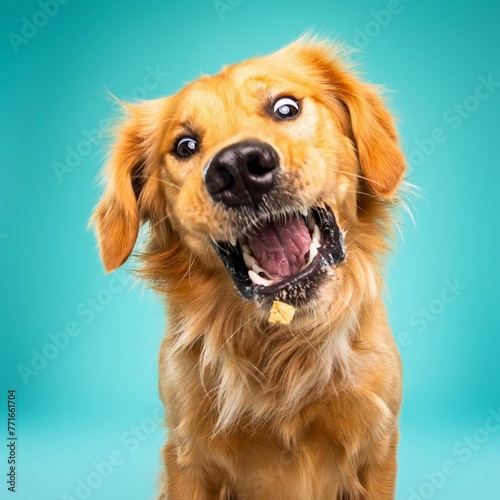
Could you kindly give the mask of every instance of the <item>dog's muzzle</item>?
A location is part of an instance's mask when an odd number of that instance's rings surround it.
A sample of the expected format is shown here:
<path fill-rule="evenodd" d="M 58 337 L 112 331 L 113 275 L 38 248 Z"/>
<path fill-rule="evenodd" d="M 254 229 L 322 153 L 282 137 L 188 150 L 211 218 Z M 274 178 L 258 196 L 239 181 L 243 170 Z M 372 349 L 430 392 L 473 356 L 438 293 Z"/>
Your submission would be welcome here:
<path fill-rule="evenodd" d="M 282 202 L 279 211 L 269 209 L 269 203 L 279 202 L 278 181 L 282 180 L 279 155 L 271 145 L 253 139 L 239 142 L 223 148 L 209 161 L 203 172 L 203 178 L 207 190 L 213 200 L 228 210 L 237 210 L 236 219 L 240 222 L 238 231 L 230 236 L 227 241 L 211 241 L 214 249 L 229 273 L 237 289 L 245 300 L 257 300 L 266 306 L 276 300 L 297 307 L 317 296 L 322 283 L 333 273 L 333 267 L 344 261 L 345 253 L 343 236 L 332 210 L 328 206 L 295 207 L 291 205 L 287 210 Z"/>

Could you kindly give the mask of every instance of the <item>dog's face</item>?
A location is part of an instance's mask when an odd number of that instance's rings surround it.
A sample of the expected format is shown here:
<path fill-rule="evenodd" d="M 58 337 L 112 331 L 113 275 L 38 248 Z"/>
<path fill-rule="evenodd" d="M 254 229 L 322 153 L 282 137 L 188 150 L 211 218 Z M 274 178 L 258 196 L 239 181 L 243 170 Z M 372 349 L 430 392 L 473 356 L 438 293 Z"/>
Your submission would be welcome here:
<path fill-rule="evenodd" d="M 305 308 L 320 296 L 327 307 L 337 282 L 350 278 L 341 269 L 346 254 L 344 231 L 355 227 L 363 216 L 360 212 L 360 196 L 387 199 L 393 195 L 404 173 L 404 164 L 390 116 L 373 90 L 360 82 L 334 59 L 324 45 L 297 42 L 274 54 L 225 68 L 217 75 L 198 79 L 173 96 L 128 107 L 130 116 L 121 129 L 109 168 L 109 189 L 95 213 L 103 258 L 107 271 L 119 267 L 132 251 L 140 222 L 148 220 L 154 225 L 166 224 L 171 238 L 180 241 L 180 251 L 212 274 L 228 274 L 242 297 L 266 308 L 275 299 Z"/>

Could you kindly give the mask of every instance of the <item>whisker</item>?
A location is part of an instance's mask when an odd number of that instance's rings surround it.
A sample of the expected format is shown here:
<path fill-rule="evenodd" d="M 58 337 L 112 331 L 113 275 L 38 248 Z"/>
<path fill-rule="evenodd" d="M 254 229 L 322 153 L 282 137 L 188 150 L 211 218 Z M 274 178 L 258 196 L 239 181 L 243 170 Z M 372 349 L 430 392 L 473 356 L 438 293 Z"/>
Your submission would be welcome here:
<path fill-rule="evenodd" d="M 156 180 L 162 183 L 173 187 L 179 190 L 181 189 L 181 187 L 173 183 L 160 178 L 160 177 L 155 176 L 151 175 L 142 175 L 141 178 L 146 179 L 151 179 Z"/>
<path fill-rule="evenodd" d="M 257 318 L 259 314 L 258 313 L 254 315 L 253 315 L 249 320 L 245 322 L 232 333 L 229 337 L 224 343 L 221 348 L 220 347 L 219 353 L 221 353 L 223 349 L 234 336 L 237 333 L 245 326 L 256 318 Z"/>
<path fill-rule="evenodd" d="M 339 294 L 338 297 L 338 298 L 342 300 L 347 307 L 349 308 L 353 315 L 353 317 L 356 322 L 357 327 L 359 328 L 360 324 L 359 323 L 359 319 L 356 313 L 352 307 L 346 300 L 346 299 Z"/>
<path fill-rule="evenodd" d="M 222 252 L 224 252 L 226 251 L 213 237 L 211 233 L 209 235 L 210 239 L 215 246 L 219 248 Z"/>
<path fill-rule="evenodd" d="M 151 229 L 162 222 L 170 217 L 176 210 L 175 207 L 172 211 L 167 214 L 156 221 L 152 224 L 150 226 Z"/>
<path fill-rule="evenodd" d="M 370 183 L 370 184 L 374 184 L 384 188 L 386 188 L 386 186 L 385 185 L 381 183 L 368 178 L 365 176 L 351 172 L 346 171 L 339 169 L 337 169 L 337 171 L 345 175 L 349 175 L 356 178 L 364 180 Z"/>

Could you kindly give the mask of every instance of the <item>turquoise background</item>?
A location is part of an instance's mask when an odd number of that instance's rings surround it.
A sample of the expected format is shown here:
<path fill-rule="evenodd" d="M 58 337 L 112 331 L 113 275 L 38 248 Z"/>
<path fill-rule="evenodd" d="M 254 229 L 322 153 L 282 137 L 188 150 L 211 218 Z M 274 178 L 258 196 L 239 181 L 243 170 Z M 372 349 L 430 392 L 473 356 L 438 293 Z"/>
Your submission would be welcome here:
<path fill-rule="evenodd" d="M 236 0 L 220 17 L 212 1 L 69 1 L 45 23 L 38 1 L 2 1 L 1 31 L 1 132 L 3 157 L 0 168 L 1 347 L 0 420 L 0 498 L 6 498 L 6 388 L 17 389 L 18 429 L 18 490 L 14 498 L 43 500 L 77 498 L 131 500 L 152 498 L 164 431 L 158 424 L 157 354 L 165 323 L 162 303 L 123 272 L 105 277 L 87 221 L 100 192 L 95 179 L 102 165 L 108 141 L 97 133 L 104 121 L 118 114 L 106 89 L 121 98 L 166 96 L 201 74 L 216 72 L 222 65 L 275 50 L 310 28 L 359 48 L 356 59 L 367 80 L 386 85 L 391 91 L 391 108 L 399 119 L 402 142 L 412 164 L 409 181 L 421 187 L 424 200 L 413 194 L 408 201 L 417 225 L 405 214 L 400 241 L 388 265 L 388 304 L 391 323 L 403 357 L 405 378 L 397 499 L 500 499 L 500 430 L 487 418 L 500 408 L 499 266 L 498 191 L 500 183 L 499 146 L 500 87 L 493 87 L 482 101 L 472 98 L 481 77 L 500 83 L 499 2 L 484 2 L 413 0 L 288 1 Z M 43 26 L 15 51 L 8 33 L 21 34 L 25 16 Z M 30 366 L 34 354 L 44 351 L 53 358 L 23 382 L 18 366 Z M 51 349 L 49 336 L 74 327 L 77 332 L 58 353 Z M 81 151 L 60 179 L 54 171 L 54 163 L 66 164 L 69 149 Z M 77 495 L 78 479 L 89 480 L 95 488 Z M 116 464 L 95 474 L 95 464 L 111 460 Z M 456 104 L 470 109 L 460 117 Z M 155 69 L 156 81 L 145 76 Z"/>

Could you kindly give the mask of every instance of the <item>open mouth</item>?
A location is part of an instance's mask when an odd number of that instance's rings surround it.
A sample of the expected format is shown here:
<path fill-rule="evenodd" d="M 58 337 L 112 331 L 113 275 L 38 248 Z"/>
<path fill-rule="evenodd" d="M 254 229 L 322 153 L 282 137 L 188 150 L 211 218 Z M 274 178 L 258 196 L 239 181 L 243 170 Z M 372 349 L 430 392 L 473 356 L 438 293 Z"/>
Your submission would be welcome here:
<path fill-rule="evenodd" d="M 231 276 L 236 287 L 242 296 L 248 300 L 280 300 L 297 306 L 302 302 L 313 297 L 321 282 L 331 271 L 331 267 L 343 261 L 345 257 L 345 250 L 342 232 L 338 226 L 332 210 L 328 208 L 315 207 L 298 213 L 284 214 L 276 218 L 268 219 L 260 223 L 257 227 L 243 233 L 235 241 L 214 243 L 214 248 Z"/>

